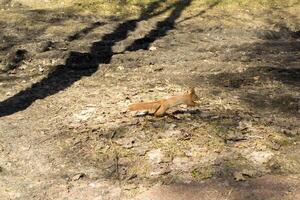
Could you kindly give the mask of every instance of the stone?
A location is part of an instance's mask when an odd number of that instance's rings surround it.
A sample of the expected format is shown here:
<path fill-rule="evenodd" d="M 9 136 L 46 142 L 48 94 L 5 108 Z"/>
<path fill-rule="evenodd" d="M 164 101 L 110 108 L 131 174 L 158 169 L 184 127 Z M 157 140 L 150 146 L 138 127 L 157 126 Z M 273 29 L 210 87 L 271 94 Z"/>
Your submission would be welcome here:
<path fill-rule="evenodd" d="M 164 155 L 163 152 L 159 149 L 154 149 L 150 151 L 147 154 L 148 159 L 151 163 L 152 164 L 158 164 L 162 162 L 163 160 Z"/>
<path fill-rule="evenodd" d="M 12 70 L 18 67 L 25 58 L 28 53 L 26 50 L 22 49 L 18 49 L 16 50 L 11 52 L 7 55 L 6 64 L 3 66 L 2 66 L 0 70 L 3 72 L 8 72 L 6 71 Z"/>
<path fill-rule="evenodd" d="M 172 162 L 171 169 L 173 170 L 185 172 L 191 171 L 191 170 L 194 166 L 194 162 L 190 159 L 187 157 L 181 157 L 178 156 L 174 157 L 174 158 Z"/>
<path fill-rule="evenodd" d="M 234 171 L 233 176 L 236 181 L 245 181 L 246 179 L 241 172 L 235 172 Z"/>
<path fill-rule="evenodd" d="M 149 111 L 139 111 L 135 113 L 134 116 L 137 117 L 141 117 L 145 116 L 149 114 Z"/>
<path fill-rule="evenodd" d="M 152 46 L 148 49 L 151 51 L 153 51 L 157 50 L 157 47 L 153 46 Z"/>
<path fill-rule="evenodd" d="M 41 53 L 44 52 L 48 51 L 52 48 L 53 44 L 53 42 L 51 41 L 44 41 L 42 42 L 41 42 L 37 48 L 37 51 Z"/>
<path fill-rule="evenodd" d="M 246 158 L 253 162 L 254 163 L 258 165 L 263 165 L 263 164 L 268 162 L 273 156 L 274 154 L 270 151 L 254 151 L 248 154 L 246 154 Z"/>
<path fill-rule="evenodd" d="M 116 140 L 116 143 L 127 149 L 133 148 L 133 147 L 137 146 L 136 141 L 136 139 L 132 137 L 130 138 L 124 138 Z"/>
<path fill-rule="evenodd" d="M 83 110 L 79 112 L 81 113 L 77 113 L 73 115 L 73 120 L 71 121 L 76 122 L 82 122 L 86 121 L 92 117 L 92 115 L 96 113 L 97 109 L 93 107 L 89 107 L 87 108 L 86 108 Z"/>
<path fill-rule="evenodd" d="M 151 171 L 149 175 L 152 177 L 159 176 L 167 174 L 171 172 L 171 170 L 167 164 L 158 164 L 160 165 L 155 165 L 153 168 L 155 169 Z"/>
<path fill-rule="evenodd" d="M 74 175 L 71 179 L 72 181 L 76 181 L 86 176 L 84 173 L 78 173 Z"/>

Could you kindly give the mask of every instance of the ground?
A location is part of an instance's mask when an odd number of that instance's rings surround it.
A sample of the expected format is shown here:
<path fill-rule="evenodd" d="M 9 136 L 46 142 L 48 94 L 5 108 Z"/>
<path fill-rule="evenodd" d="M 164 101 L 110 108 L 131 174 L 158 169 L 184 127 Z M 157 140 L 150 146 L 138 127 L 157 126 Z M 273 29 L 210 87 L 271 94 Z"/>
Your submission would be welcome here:
<path fill-rule="evenodd" d="M 130 17 L 115 17 L 73 10 L 69 8 L 55 9 L 35 9 L 25 6 L 2 6 L 0 22 L 0 71 L 0 199 L 168 199 L 285 200 L 300 199 L 300 30 L 299 3 L 280 8 L 250 10 L 244 7 L 224 7 L 219 5 L 220 1 L 213 1 L 196 9 L 188 10 L 192 0 L 175 2 L 160 9 L 160 1 L 152 1 L 137 15 Z M 157 118 L 150 113 L 127 112 L 127 107 L 130 103 L 153 100 L 186 92 L 190 87 L 194 87 L 200 99 L 199 106 L 192 108 L 183 106 L 170 109 L 165 117 Z"/>

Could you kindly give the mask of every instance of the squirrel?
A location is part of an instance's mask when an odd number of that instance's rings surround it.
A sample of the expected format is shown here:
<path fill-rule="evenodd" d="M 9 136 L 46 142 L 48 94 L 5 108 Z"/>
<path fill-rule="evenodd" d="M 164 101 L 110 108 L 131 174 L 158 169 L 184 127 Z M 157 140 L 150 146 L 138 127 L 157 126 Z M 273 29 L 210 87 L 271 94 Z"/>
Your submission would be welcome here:
<path fill-rule="evenodd" d="M 192 87 L 186 94 L 174 96 L 167 98 L 151 102 L 143 102 L 131 104 L 128 107 L 129 111 L 146 110 L 155 110 L 154 115 L 154 116 L 158 117 L 163 116 L 168 109 L 175 106 L 179 105 L 184 104 L 188 106 L 195 106 L 199 105 L 194 101 L 199 101 L 199 97 L 196 95 L 194 87 L 193 89 Z"/>

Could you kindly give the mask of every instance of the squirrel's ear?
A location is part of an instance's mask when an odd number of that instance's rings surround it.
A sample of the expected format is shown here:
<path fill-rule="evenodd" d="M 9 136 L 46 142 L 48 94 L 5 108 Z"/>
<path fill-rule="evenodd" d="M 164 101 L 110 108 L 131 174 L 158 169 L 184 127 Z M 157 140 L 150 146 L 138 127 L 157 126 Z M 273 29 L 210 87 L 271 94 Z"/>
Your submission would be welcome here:
<path fill-rule="evenodd" d="M 191 87 L 189 91 L 190 94 L 195 94 L 195 88 L 193 87 Z"/>

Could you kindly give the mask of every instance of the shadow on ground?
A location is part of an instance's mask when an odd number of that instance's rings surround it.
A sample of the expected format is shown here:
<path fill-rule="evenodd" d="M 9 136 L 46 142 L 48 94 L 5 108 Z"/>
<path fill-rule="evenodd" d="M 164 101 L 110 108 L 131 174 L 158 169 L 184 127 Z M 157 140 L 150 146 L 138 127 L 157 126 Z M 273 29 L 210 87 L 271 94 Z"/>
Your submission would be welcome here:
<path fill-rule="evenodd" d="M 0 36 L 1 39 L 0 44 L 0 54 L 10 50 L 16 46 L 36 42 L 43 42 L 45 38 L 41 39 L 41 38 L 49 27 L 58 26 L 63 27 L 65 22 L 71 20 L 76 20 L 79 22 L 83 22 L 88 23 L 95 20 L 90 16 L 83 16 L 78 14 L 74 14 L 73 10 L 51 10 L 53 11 L 45 10 L 27 10 L 26 9 L 19 11 L 7 11 L 3 12 L 3 20 L 0 19 L 0 28 L 4 31 L 1 31 Z M 91 29 L 84 29 L 83 32 L 87 32 Z M 4 19 L 9 17 L 9 20 Z M 98 25 L 97 23 L 92 25 Z M 95 28 L 94 26 L 89 28 Z"/>
<path fill-rule="evenodd" d="M 145 9 L 144 13 L 142 13 L 138 19 L 128 20 L 119 24 L 114 31 L 103 36 L 100 41 L 93 43 L 89 53 L 71 52 L 70 53 L 64 65 L 57 66 L 55 70 L 49 73 L 48 76 L 30 87 L 1 102 L 0 103 L 0 117 L 12 114 L 25 109 L 31 105 L 36 100 L 45 98 L 67 88 L 84 76 L 90 76 L 96 72 L 101 64 L 109 63 L 114 53 L 112 48 L 116 43 L 126 39 L 129 32 L 134 31 L 137 27 L 138 22 L 149 19 L 153 17 L 169 10 L 170 9 L 174 9 L 171 17 L 166 19 L 175 21 L 180 15 L 184 8 L 190 4 L 191 0 L 177 1 L 171 6 L 160 12 L 154 12 L 160 5 L 161 1 L 156 1 L 149 5 L 149 9 Z M 87 32 L 92 28 L 87 28 L 70 37 L 69 40 L 74 40 Z M 164 29 L 169 30 L 174 27 L 165 26 Z M 149 16 L 148 13 L 154 13 Z M 41 12 L 34 13 L 35 15 Z"/>
<path fill-rule="evenodd" d="M 228 91 L 237 91 L 240 99 L 250 106 L 254 109 L 269 111 L 271 112 L 276 111 L 285 115 L 299 116 L 300 106 L 299 102 L 300 102 L 299 90 L 300 86 L 300 63 L 299 59 L 300 53 L 300 42 L 295 38 L 297 34 L 296 32 L 292 32 L 286 28 L 281 28 L 275 33 L 268 33 L 264 31 L 258 36 L 265 40 L 261 42 L 246 44 L 248 43 L 236 47 L 232 54 L 228 55 L 228 59 L 240 61 L 242 66 L 247 64 L 251 64 L 251 67 L 243 67 L 235 72 L 224 72 L 208 77 L 209 83 L 215 86 L 220 87 Z"/>
<path fill-rule="evenodd" d="M 143 194 L 139 195 L 136 199 L 153 200 L 163 199 L 168 200 L 181 200 L 188 199 L 215 200 L 219 199 L 234 200 L 266 200 L 264 199 L 280 200 L 290 192 L 291 192 L 295 189 L 295 185 L 288 182 L 280 177 L 267 176 L 260 178 L 251 180 L 251 181 L 242 183 L 232 182 L 224 182 L 224 180 L 213 180 L 198 184 L 176 184 L 164 186 L 156 186 L 152 188 L 148 191 Z"/>
<path fill-rule="evenodd" d="M 240 99 L 244 101 L 252 107 L 256 109 L 262 109 L 277 110 L 288 114 L 299 115 L 299 97 L 298 90 L 300 86 L 300 68 L 276 67 L 272 67 L 262 66 L 260 67 L 255 67 L 249 68 L 244 71 L 240 73 L 223 73 L 215 75 L 211 78 L 211 82 L 215 85 L 220 86 L 226 89 L 231 90 L 238 90 L 240 94 Z M 285 85 L 285 87 L 281 88 L 281 84 Z"/>

